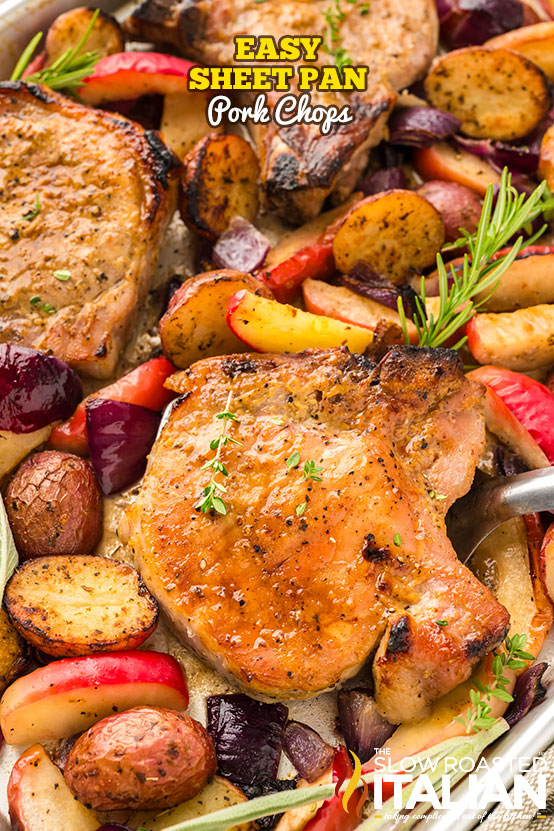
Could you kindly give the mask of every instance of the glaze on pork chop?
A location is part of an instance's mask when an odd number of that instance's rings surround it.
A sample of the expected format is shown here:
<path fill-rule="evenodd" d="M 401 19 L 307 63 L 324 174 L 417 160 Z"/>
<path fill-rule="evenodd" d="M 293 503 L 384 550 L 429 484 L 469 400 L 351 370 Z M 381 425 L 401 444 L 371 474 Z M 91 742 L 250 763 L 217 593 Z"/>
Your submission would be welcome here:
<path fill-rule="evenodd" d="M 371 0 L 370 4 L 342 2 L 344 17 L 338 25 L 340 43 L 350 57 L 352 64 L 370 66 L 368 89 L 364 92 L 312 92 L 312 103 L 341 108 L 348 103 L 356 119 L 350 124 L 337 125 L 333 133 L 322 137 L 317 125 L 296 124 L 278 127 L 273 123 L 251 127 L 258 150 L 266 194 L 270 205 L 290 221 L 303 221 L 318 214 L 327 195 L 335 189 L 339 202 L 353 189 L 366 163 L 369 148 L 378 144 L 385 136 L 387 119 L 396 99 L 396 92 L 407 87 L 426 71 L 437 50 L 438 24 L 434 0 Z M 252 0 L 144 0 L 125 23 L 132 36 L 174 45 L 187 57 L 214 66 L 233 64 L 234 37 L 238 35 L 272 35 L 277 40 L 284 35 L 323 36 L 327 41 L 328 27 L 324 16 L 331 0 L 273 0 L 263 3 Z M 318 64 L 333 64 L 333 58 L 320 48 Z M 281 93 L 269 93 L 269 102 L 273 107 Z M 240 102 L 247 103 L 258 93 L 247 93 Z"/>
<path fill-rule="evenodd" d="M 18 343 L 51 352 L 81 372 L 99 378 L 111 377 L 139 306 L 148 289 L 165 231 L 175 208 L 178 162 L 156 133 L 114 114 L 91 109 L 38 85 L 6 82 L 0 86 L 0 342 Z M 37 193 L 41 207 L 37 214 L 26 219 L 35 207 Z"/>
<path fill-rule="evenodd" d="M 484 440 L 481 387 L 466 379 L 453 351 L 394 347 L 377 367 L 343 349 L 279 356 L 248 355 L 205 359 L 172 378 L 171 386 L 181 394 L 151 454 L 143 486 L 127 517 L 127 533 L 144 577 L 182 637 L 217 668 L 237 679 L 249 692 L 281 697 L 307 697 L 346 681 L 377 649 L 373 665 L 377 701 L 384 715 L 394 723 L 420 718 L 429 704 L 467 678 L 478 660 L 504 638 L 509 614 L 457 558 L 446 535 L 443 515 L 450 504 L 469 489 Z M 232 409 L 241 421 L 229 427 L 229 434 L 244 444 L 225 446 L 222 458 L 228 469 L 226 516 L 200 514 L 195 507 L 210 476 L 201 466 L 214 454 L 208 447 L 221 429 L 220 413 L 232 389 Z M 302 466 L 309 459 L 321 468 L 322 481 L 303 481 Z M 285 462 L 297 449 L 301 466 L 290 470 Z M 431 490 L 448 498 L 438 501 L 430 497 Z M 305 512 L 298 516 L 296 506 L 305 503 Z"/>

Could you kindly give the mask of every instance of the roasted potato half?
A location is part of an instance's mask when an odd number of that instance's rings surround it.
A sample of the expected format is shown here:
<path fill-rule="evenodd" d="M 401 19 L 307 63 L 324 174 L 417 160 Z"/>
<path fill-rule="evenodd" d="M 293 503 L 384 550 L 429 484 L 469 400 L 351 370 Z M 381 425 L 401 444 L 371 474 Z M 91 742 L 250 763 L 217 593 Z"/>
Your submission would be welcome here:
<path fill-rule="evenodd" d="M 199 234 L 213 240 L 223 233 L 233 216 L 239 215 L 251 222 L 255 220 L 258 210 L 258 194 L 259 162 L 251 145 L 244 139 L 236 135 L 212 133 L 197 143 L 184 159 L 180 185 L 179 206 L 182 219 L 190 229 Z"/>
<path fill-rule="evenodd" d="M 199 359 L 215 355 L 245 352 L 245 344 L 236 337 L 226 323 L 226 312 L 229 299 L 237 291 L 245 289 L 265 297 L 272 297 L 268 289 L 253 276 L 232 270 L 220 270 L 197 275 L 183 283 L 173 296 L 166 312 L 159 322 L 159 332 L 163 350 L 166 357 L 178 368 L 185 368 Z"/>
<path fill-rule="evenodd" d="M 61 14 L 54 21 L 48 30 L 45 42 L 45 66 L 51 65 L 66 51 L 76 46 L 88 27 L 95 9 L 87 7 L 78 7 Z M 93 28 L 81 52 L 98 51 L 101 57 L 124 51 L 125 45 L 124 37 L 120 26 L 116 19 L 101 10 L 96 20 Z"/>
<path fill-rule="evenodd" d="M 445 240 L 445 228 L 439 213 L 428 200 L 409 190 L 392 190 L 381 194 L 370 196 L 358 203 L 347 216 L 334 238 L 333 249 L 336 266 L 342 273 L 348 273 L 358 261 L 365 260 L 394 283 L 400 284 L 424 268 L 432 265 Z"/>
<path fill-rule="evenodd" d="M 8 583 L 5 593 L 5 605 L 14 626 L 23 637 L 42 652 L 58 657 L 75 657 L 102 651 L 118 651 L 134 649 L 143 643 L 155 628 L 158 617 L 158 607 L 136 570 L 128 565 L 104 558 L 85 555 L 58 555 L 29 560 L 19 566 Z"/>
<path fill-rule="evenodd" d="M 27 667 L 30 661 L 30 650 L 13 625 L 4 609 L 0 606 L 0 695 Z"/>
<path fill-rule="evenodd" d="M 202 725 L 184 713 L 160 707 L 139 706 L 103 719 L 78 738 L 70 752 L 64 768 L 64 777 L 68 786 L 80 802 L 97 810 L 141 809 L 162 810 L 173 807 L 199 793 L 216 771 L 217 763 L 212 740 Z"/>
<path fill-rule="evenodd" d="M 482 47 L 466 47 L 446 54 L 437 61 L 429 73 L 425 81 L 426 94 L 432 106 L 449 112 L 462 121 L 462 131 L 470 137 L 495 139 L 508 141 L 523 137 L 533 130 L 548 112 L 550 105 L 550 96 L 547 78 L 538 66 L 522 55 L 507 49 L 494 49 Z"/>
<path fill-rule="evenodd" d="M 89 554 L 99 542 L 102 532 L 102 498 L 97 480 L 90 463 L 74 455 L 58 451 L 43 451 L 30 457 L 19 467 L 8 486 L 5 498 L 6 509 L 18 552 L 22 558 L 38 557 L 53 554 Z"/>
<path fill-rule="evenodd" d="M 505 33 L 489 40 L 485 45 L 495 48 L 506 48 L 520 53 L 538 65 L 545 73 L 552 83 L 554 79 L 554 21 L 547 21 L 525 26 Z"/>

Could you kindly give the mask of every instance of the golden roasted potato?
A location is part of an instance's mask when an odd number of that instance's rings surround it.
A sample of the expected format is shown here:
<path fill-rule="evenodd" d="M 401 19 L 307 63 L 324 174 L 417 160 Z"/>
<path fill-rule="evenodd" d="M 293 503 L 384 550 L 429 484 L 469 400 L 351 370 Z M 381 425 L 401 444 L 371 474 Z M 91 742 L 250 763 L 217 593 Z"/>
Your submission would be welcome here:
<path fill-rule="evenodd" d="M 0 695 L 27 667 L 30 661 L 30 651 L 26 643 L 17 632 L 4 609 L 0 606 Z"/>
<path fill-rule="evenodd" d="M 134 827 L 150 831 L 162 831 L 169 826 L 183 822 L 238 804 L 248 801 L 246 796 L 236 785 L 221 777 L 215 776 L 195 797 L 171 809 L 161 812 L 141 812 L 133 815 L 128 821 Z M 234 826 L 230 831 L 256 831 L 257 825 L 253 821 Z"/>
<path fill-rule="evenodd" d="M 541 145 L 539 166 L 538 171 L 541 178 L 545 179 L 550 190 L 554 189 L 554 124 L 544 134 Z"/>
<path fill-rule="evenodd" d="M 496 49 L 473 46 L 447 53 L 436 62 L 425 80 L 426 94 L 432 106 L 449 112 L 462 122 L 461 128 L 467 136 L 508 141 L 523 137 L 533 130 L 548 112 L 550 105 L 550 96 L 547 78 L 539 67 L 522 55 L 507 49 Z"/>
<path fill-rule="evenodd" d="M 415 272 L 432 265 L 445 240 L 444 224 L 438 211 L 425 199 L 414 192 L 400 189 L 370 196 L 358 203 L 347 216 L 334 238 L 333 249 L 336 266 L 342 273 L 348 273 L 358 261 L 365 260 L 394 283 L 399 284 L 406 281 Z"/>
<path fill-rule="evenodd" d="M 58 657 L 74 657 L 101 651 L 118 651 L 138 648 L 155 629 L 158 617 L 158 606 L 135 569 L 128 565 L 104 558 L 86 555 L 55 555 L 28 560 L 18 567 L 8 583 L 5 592 L 5 606 L 16 629 L 25 639 L 42 652 Z"/>
<path fill-rule="evenodd" d="M 43 451 L 28 458 L 16 472 L 7 488 L 5 501 L 8 517 L 20 558 L 38 557 L 53 554 L 89 554 L 95 547 L 102 536 L 102 501 L 99 486 L 91 464 L 75 455 L 58 451 Z"/>
<path fill-rule="evenodd" d="M 225 231 L 232 217 L 238 215 L 253 223 L 258 211 L 258 192 L 259 162 L 251 145 L 244 139 L 236 135 L 226 134 L 210 134 L 196 144 L 184 159 L 179 196 L 179 206 L 182 219 L 191 230 L 210 239 L 214 240 Z"/>
<path fill-rule="evenodd" d="M 88 807 L 106 811 L 126 809 L 161 810 L 173 807 L 197 794 L 215 773 L 217 762 L 211 738 L 203 726 L 187 715 L 167 708 L 140 706 L 103 719 L 78 738 L 70 752 L 64 770 L 65 781 L 77 799 Z"/>
<path fill-rule="evenodd" d="M 76 46 L 88 27 L 95 8 L 83 7 L 78 7 L 61 14 L 53 22 L 47 32 L 45 43 L 45 65 L 48 66 L 55 62 L 64 52 Z M 101 57 L 124 51 L 125 45 L 124 37 L 120 26 L 116 19 L 101 10 L 90 34 L 80 53 L 91 51 L 98 51 Z"/>
<path fill-rule="evenodd" d="M 516 51 L 535 63 L 543 70 L 550 81 L 554 81 L 554 21 L 547 21 L 521 27 L 490 39 L 485 45 L 494 48 L 504 48 Z"/>
<path fill-rule="evenodd" d="M 48 425 L 30 433 L 23 433 L 17 434 L 10 431 L 0 431 L 0 480 L 9 473 L 33 450 L 48 440 L 52 431 L 52 425 Z"/>
<path fill-rule="evenodd" d="M 237 291 L 244 288 L 264 297 L 272 297 L 271 293 L 261 282 L 251 275 L 231 270 L 220 270 L 197 275 L 183 283 L 173 296 L 166 312 L 159 322 L 159 332 L 163 350 L 166 357 L 178 368 L 185 368 L 199 359 L 215 355 L 238 353 L 246 351 L 244 343 L 236 337 L 226 323 L 226 314 L 229 298 Z"/>
<path fill-rule="evenodd" d="M 164 99 L 162 119 L 160 128 L 165 142 L 182 161 L 198 141 L 199 141 L 215 129 L 208 124 L 206 117 L 207 97 L 198 92 L 192 93 L 181 92 L 166 94 Z"/>

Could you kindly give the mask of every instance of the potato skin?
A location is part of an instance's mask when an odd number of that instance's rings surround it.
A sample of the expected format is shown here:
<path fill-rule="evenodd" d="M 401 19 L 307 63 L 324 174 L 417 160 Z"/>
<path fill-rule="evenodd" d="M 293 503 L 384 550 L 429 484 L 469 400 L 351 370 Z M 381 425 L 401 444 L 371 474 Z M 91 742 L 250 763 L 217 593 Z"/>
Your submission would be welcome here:
<path fill-rule="evenodd" d="M 16 472 L 8 486 L 5 499 L 6 509 L 18 552 L 23 559 L 54 554 L 89 554 L 96 546 L 102 536 L 102 497 L 92 466 L 86 461 L 74 455 L 58 451 L 43 451 L 28 458 Z"/>
<path fill-rule="evenodd" d="M 4 609 L 0 606 L 0 694 L 30 665 L 31 653 L 30 648 L 17 632 Z"/>
<path fill-rule="evenodd" d="M 50 65 L 68 49 L 75 47 L 86 30 L 91 20 L 94 9 L 86 7 L 77 7 L 61 14 L 55 19 L 48 30 L 45 42 L 46 66 Z M 100 11 L 92 31 L 80 53 L 94 50 L 100 52 L 101 57 L 123 51 L 125 47 L 124 37 L 120 26 L 116 19 L 107 13 Z"/>
<path fill-rule="evenodd" d="M 102 811 L 136 808 L 147 810 L 161 810 L 172 807 L 195 796 L 213 775 L 217 765 L 215 753 L 210 736 L 202 725 L 187 715 L 167 708 L 141 706 L 103 719 L 78 738 L 70 752 L 64 770 L 65 781 L 75 796 L 85 805 Z"/>
<path fill-rule="evenodd" d="M 477 229 L 482 209 L 482 200 L 475 192 L 456 182 L 446 182 L 438 180 L 430 180 L 418 188 L 416 192 L 428 200 L 440 213 L 445 227 L 445 242 L 453 242 L 460 237 L 459 228 L 462 228 L 473 234 Z"/>

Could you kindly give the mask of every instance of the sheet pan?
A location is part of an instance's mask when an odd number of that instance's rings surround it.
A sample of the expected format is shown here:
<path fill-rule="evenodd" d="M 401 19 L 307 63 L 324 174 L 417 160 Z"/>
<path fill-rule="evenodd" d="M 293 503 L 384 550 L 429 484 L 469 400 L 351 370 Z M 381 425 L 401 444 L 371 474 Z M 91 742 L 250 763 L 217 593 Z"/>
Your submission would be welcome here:
<path fill-rule="evenodd" d="M 39 30 L 45 30 L 58 14 L 80 4 L 74 0 L 0 0 L 0 78 L 8 78 L 17 58 L 32 36 Z M 501 761 L 491 767 L 509 790 L 514 780 L 513 758 L 532 759 L 539 756 L 554 740 L 554 683 L 549 686 L 546 699 L 493 747 L 488 757 L 501 757 Z M 183 650 L 180 656 L 185 663 L 191 689 L 191 704 L 188 712 L 204 721 L 203 704 L 206 695 L 215 692 L 233 691 L 233 685 L 223 680 Z M 311 724 L 329 740 L 333 739 L 333 714 L 335 706 L 333 696 L 329 694 L 312 701 L 290 703 L 291 717 Z M 160 282 L 177 272 L 185 276 L 190 267 L 184 252 L 187 246 L 187 239 L 180 223 L 174 223 L 169 233 L 158 272 Z M 472 831 L 478 824 L 482 811 L 465 811 L 461 817 L 459 810 L 441 811 L 438 818 L 420 823 L 417 827 L 429 831 Z M 0 752 L 0 831 L 9 831 L 6 800 L 6 785 L 10 770 L 20 750 L 4 746 Z M 123 5 L 115 0 L 102 0 L 95 5 L 120 17 L 131 4 Z M 166 649 L 172 636 L 161 626 L 149 644 L 153 648 Z M 539 657 L 554 664 L 554 629 L 550 634 Z M 452 793 L 452 799 L 461 799 L 467 786 L 462 782 Z M 554 681 L 554 666 L 546 673 Z M 117 513 L 117 503 L 112 508 Z"/>

